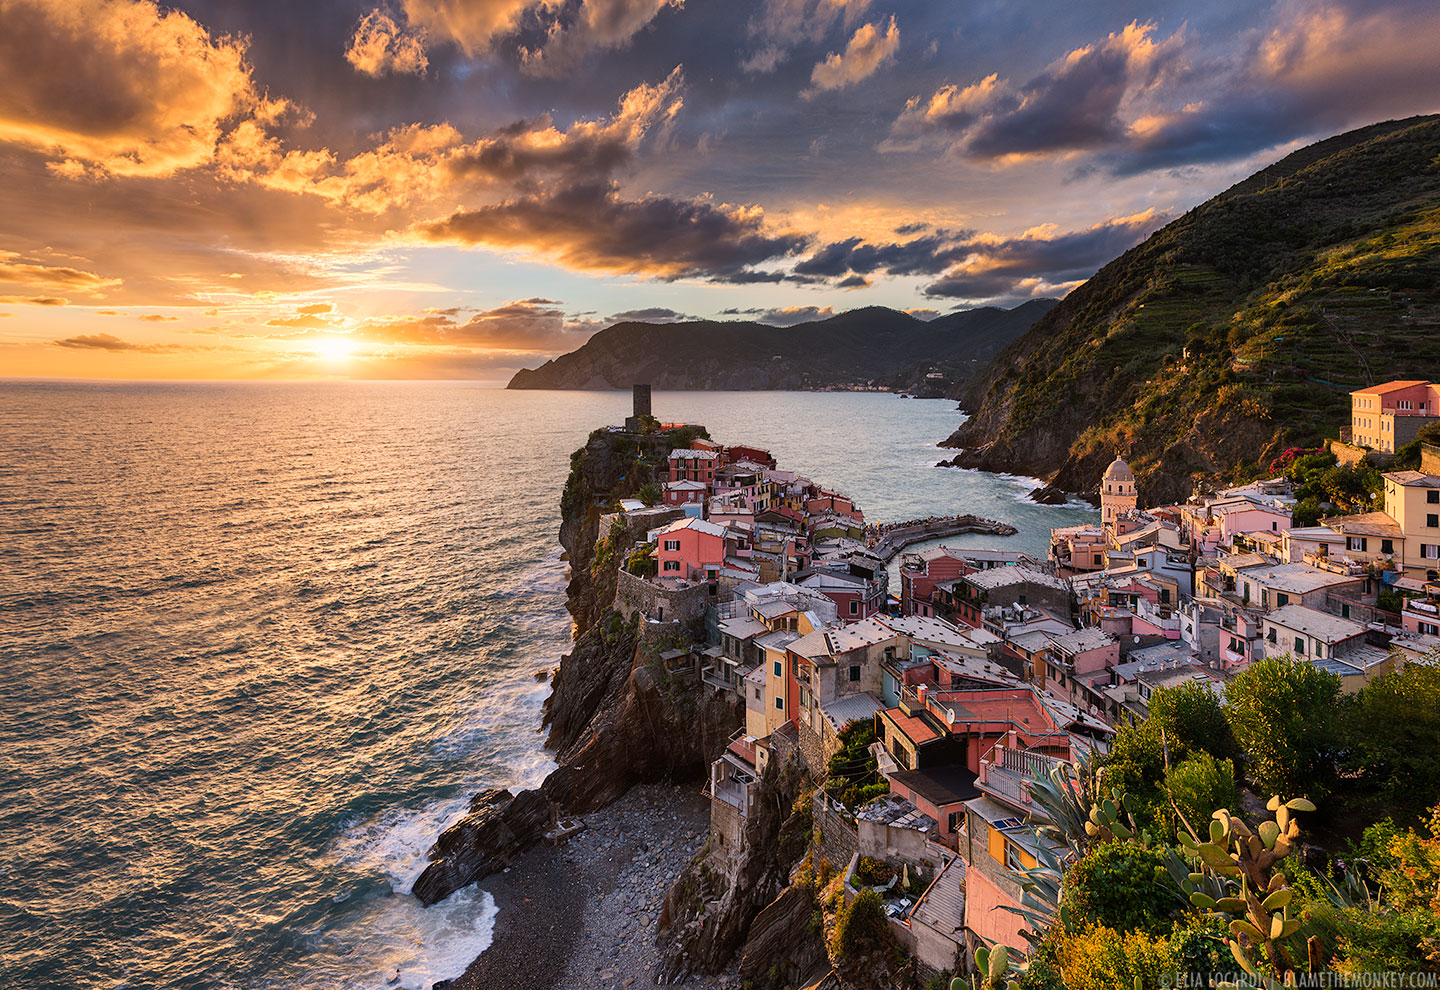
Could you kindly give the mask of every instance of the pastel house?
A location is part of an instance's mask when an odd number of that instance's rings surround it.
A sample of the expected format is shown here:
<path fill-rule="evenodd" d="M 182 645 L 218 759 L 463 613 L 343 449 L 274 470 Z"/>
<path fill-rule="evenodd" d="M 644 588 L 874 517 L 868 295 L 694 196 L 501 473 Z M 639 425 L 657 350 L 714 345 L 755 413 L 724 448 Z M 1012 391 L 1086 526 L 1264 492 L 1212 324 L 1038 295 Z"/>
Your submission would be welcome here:
<path fill-rule="evenodd" d="M 688 517 L 672 523 L 656 532 L 658 572 L 659 579 L 677 579 L 689 581 L 715 581 L 726 562 L 729 532 L 726 528 L 699 518 Z"/>
<path fill-rule="evenodd" d="M 1399 380 L 1352 391 L 1352 418 L 1348 437 L 1356 444 L 1384 452 L 1392 453 L 1412 442 L 1423 425 L 1440 420 L 1440 386 L 1427 381 Z"/>

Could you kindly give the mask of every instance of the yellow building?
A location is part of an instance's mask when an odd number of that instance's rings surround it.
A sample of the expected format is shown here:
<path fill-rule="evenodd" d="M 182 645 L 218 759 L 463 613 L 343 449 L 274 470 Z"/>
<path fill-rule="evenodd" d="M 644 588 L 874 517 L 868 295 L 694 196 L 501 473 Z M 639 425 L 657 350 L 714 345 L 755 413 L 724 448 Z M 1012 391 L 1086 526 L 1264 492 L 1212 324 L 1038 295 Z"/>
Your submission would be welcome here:
<path fill-rule="evenodd" d="M 1419 429 L 1429 423 L 1440 421 L 1440 385 L 1418 380 L 1399 380 L 1352 391 L 1352 418 L 1350 439 L 1355 444 L 1391 454 L 1414 440 Z"/>
<path fill-rule="evenodd" d="M 1415 471 L 1385 473 L 1385 512 L 1395 523 L 1403 534 L 1403 542 L 1400 547 L 1404 571 L 1407 576 L 1430 580 L 1440 579 L 1440 477 Z"/>

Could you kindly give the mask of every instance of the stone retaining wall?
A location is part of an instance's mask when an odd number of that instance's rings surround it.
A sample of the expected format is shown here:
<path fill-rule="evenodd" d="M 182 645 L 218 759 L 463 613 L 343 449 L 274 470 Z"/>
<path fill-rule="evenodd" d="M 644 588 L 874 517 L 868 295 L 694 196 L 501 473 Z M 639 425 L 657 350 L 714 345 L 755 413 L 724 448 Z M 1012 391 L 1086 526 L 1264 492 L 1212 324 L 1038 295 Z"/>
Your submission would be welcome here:
<path fill-rule="evenodd" d="M 834 868 L 839 869 L 856 855 L 859 847 L 858 834 L 850 824 L 830 807 L 823 791 L 817 789 L 812 800 L 812 815 L 815 832 L 815 850 L 818 857 L 826 860 Z"/>
<path fill-rule="evenodd" d="M 703 621 L 710 598 L 708 585 L 699 584 L 680 589 L 665 588 L 622 570 L 617 575 L 615 606 L 627 620 L 638 612 L 644 620 L 659 623 L 686 623 Z"/>

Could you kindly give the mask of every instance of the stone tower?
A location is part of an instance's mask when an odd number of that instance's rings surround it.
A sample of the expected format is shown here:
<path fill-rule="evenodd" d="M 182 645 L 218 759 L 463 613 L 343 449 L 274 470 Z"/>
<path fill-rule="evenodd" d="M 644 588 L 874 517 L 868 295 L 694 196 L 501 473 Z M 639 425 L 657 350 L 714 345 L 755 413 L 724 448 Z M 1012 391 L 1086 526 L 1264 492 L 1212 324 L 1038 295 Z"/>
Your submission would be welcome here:
<path fill-rule="evenodd" d="M 1134 474 L 1126 462 L 1117 455 L 1115 459 L 1106 470 L 1102 478 L 1100 499 L 1101 503 L 1102 524 L 1108 535 L 1113 533 L 1117 519 L 1126 513 L 1136 509 L 1138 501 Z"/>
<path fill-rule="evenodd" d="M 640 432 L 645 418 L 652 416 L 651 393 L 651 386 L 647 384 L 633 384 L 632 391 L 633 412 L 631 416 L 626 419 L 625 426 L 629 432 Z"/>

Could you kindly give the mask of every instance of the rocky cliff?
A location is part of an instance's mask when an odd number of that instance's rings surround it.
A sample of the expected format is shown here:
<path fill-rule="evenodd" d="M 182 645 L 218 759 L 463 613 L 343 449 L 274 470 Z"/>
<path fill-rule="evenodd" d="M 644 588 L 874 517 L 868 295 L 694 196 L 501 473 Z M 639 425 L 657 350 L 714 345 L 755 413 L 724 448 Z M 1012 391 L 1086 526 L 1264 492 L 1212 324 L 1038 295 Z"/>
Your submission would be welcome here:
<path fill-rule="evenodd" d="M 1058 488 L 1083 494 L 1095 492 L 1103 469 L 1118 451 L 1136 471 L 1143 504 L 1184 498 L 1198 480 L 1254 475 L 1288 445 L 1311 446 L 1349 421 L 1348 390 L 1394 378 L 1432 378 L 1440 361 L 1440 116 L 1376 124 L 1299 150 L 1177 219 L 1105 267 L 1037 322 L 966 389 L 961 403 L 975 414 L 945 444 L 961 449 L 956 465 L 1042 477 Z"/>
<path fill-rule="evenodd" d="M 824 943 L 808 925 L 814 902 L 812 893 L 790 894 L 785 905 L 769 908 L 790 885 L 791 872 L 807 851 L 811 837 L 809 800 L 798 801 L 804 779 L 797 763 L 770 762 L 761 778 L 754 809 L 745 826 L 743 849 L 733 870 L 716 869 L 704 850 L 676 880 L 666 898 L 659 922 L 664 959 L 659 976 L 666 984 L 689 974 L 720 972 L 742 949 L 749 957 L 747 971 L 769 973 L 772 965 L 798 969 L 797 977 L 824 956 Z M 753 922 L 768 909 L 769 921 L 755 932 L 755 941 L 749 941 Z M 804 900 L 803 916 L 797 897 Z"/>
<path fill-rule="evenodd" d="M 562 499 L 561 540 L 572 566 L 567 600 L 575 626 L 575 645 L 556 670 L 544 717 L 559 765 L 538 788 L 513 795 L 501 790 L 477 794 L 466 817 L 445 831 L 430 852 L 431 862 L 412 889 L 427 905 L 507 865 L 517 853 L 538 841 L 559 815 L 591 811 L 610 803 L 640 781 L 700 776 L 744 719 L 737 700 L 719 697 L 674 677 L 659 658 L 663 650 L 692 641 L 701 631 L 673 627 L 656 634 L 614 610 L 616 575 L 641 527 L 614 527 L 601 540 L 600 521 L 617 499 L 629 496 L 654 479 L 672 447 L 687 445 L 693 436 L 680 430 L 638 438 L 598 432 L 574 456 Z"/>
<path fill-rule="evenodd" d="M 637 380 L 664 389 L 756 390 L 761 389 L 817 389 L 868 386 L 942 394 L 980 373 L 994 357 L 1055 304 L 1054 300 L 1033 300 L 1011 310 L 988 308 L 952 313 L 927 322 L 903 312 L 874 306 L 784 328 L 751 322 L 619 323 L 595 334 L 583 346 L 536 369 L 517 372 L 509 388 L 627 388 Z"/>

